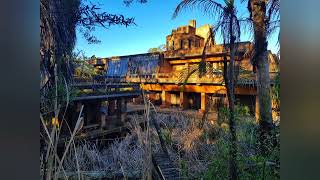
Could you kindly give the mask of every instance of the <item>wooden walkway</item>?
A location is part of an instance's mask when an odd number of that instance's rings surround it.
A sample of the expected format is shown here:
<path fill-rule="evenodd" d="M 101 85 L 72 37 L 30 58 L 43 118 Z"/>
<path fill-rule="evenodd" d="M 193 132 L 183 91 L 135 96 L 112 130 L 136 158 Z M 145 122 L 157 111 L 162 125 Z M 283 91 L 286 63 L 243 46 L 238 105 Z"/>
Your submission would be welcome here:
<path fill-rule="evenodd" d="M 84 140 L 84 139 L 88 140 L 90 139 L 94 139 L 108 135 L 115 133 L 121 133 L 121 132 L 130 130 L 131 126 L 132 125 L 128 122 L 123 125 L 124 126 L 120 126 L 110 129 L 103 129 L 99 128 L 99 125 L 96 129 L 85 131 L 87 132 L 81 132 L 77 135 L 74 137 L 74 141 Z M 61 144 L 69 141 L 70 139 L 70 137 L 62 137 L 61 139 L 60 137 L 58 144 Z M 138 119 L 138 124 L 145 122 L 143 119 Z"/>
<path fill-rule="evenodd" d="M 72 87 L 79 90 L 90 90 L 93 92 L 87 93 L 81 93 L 72 99 L 73 101 L 77 101 L 98 100 L 106 100 L 122 98 L 132 98 L 137 97 L 142 94 L 141 93 L 140 85 L 136 83 L 119 82 L 105 81 L 98 82 L 92 81 L 78 81 L 80 80 L 73 82 Z"/>
<path fill-rule="evenodd" d="M 173 163 L 168 156 L 164 153 L 160 152 L 152 155 L 152 160 L 155 167 L 160 177 L 165 180 L 176 180 L 180 179 L 180 173 L 179 169 L 175 167 Z"/>
<path fill-rule="evenodd" d="M 141 91 L 126 91 L 128 92 L 123 91 L 120 91 L 116 92 L 112 92 L 101 95 L 85 95 L 76 97 L 72 100 L 77 101 L 95 100 L 105 100 L 121 98 L 126 98 L 139 97 L 137 96 L 141 95 Z"/>

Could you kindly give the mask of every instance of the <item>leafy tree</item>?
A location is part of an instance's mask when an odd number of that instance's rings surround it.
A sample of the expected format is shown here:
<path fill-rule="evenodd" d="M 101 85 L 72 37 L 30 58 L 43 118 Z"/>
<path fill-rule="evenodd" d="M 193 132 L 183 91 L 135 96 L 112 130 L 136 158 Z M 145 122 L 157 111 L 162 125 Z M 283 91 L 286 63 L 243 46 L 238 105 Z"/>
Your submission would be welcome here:
<path fill-rule="evenodd" d="M 161 45 L 155 48 L 150 48 L 148 51 L 148 53 L 152 53 L 163 52 L 166 50 L 165 45 Z"/>
<path fill-rule="evenodd" d="M 85 39 L 90 43 L 96 43 L 100 42 L 92 33 L 96 27 L 102 27 L 106 29 L 114 25 L 121 25 L 126 27 L 130 25 L 134 25 L 134 17 L 127 18 L 120 14 L 113 14 L 105 12 L 101 12 L 101 9 L 95 4 L 82 0 L 70 0 L 66 1 L 62 0 L 40 0 L 40 35 L 41 39 L 40 44 L 40 55 L 41 87 L 48 83 L 52 82 L 52 78 L 54 77 L 54 66 L 57 65 L 57 73 L 63 75 L 67 80 L 70 76 L 70 64 L 69 60 L 73 50 L 76 40 L 76 28 L 77 26 Z M 148 0 L 123 0 L 124 4 L 128 6 L 133 2 L 146 3 Z"/>
<path fill-rule="evenodd" d="M 234 93 L 236 82 L 235 66 L 235 62 L 237 47 L 237 43 L 240 39 L 240 21 L 237 16 L 237 10 L 235 6 L 234 0 L 224 0 L 224 3 L 222 4 L 212 0 L 205 0 L 201 1 L 195 0 L 183 0 L 176 8 L 173 16 L 174 18 L 179 14 L 182 9 L 196 7 L 201 9 L 205 13 L 215 17 L 216 21 L 216 27 L 213 29 L 211 28 L 208 40 L 206 42 L 203 52 L 201 61 L 198 68 L 199 73 L 200 71 L 200 76 L 206 72 L 205 53 L 207 47 L 209 43 L 209 41 L 213 41 L 213 37 L 212 37 L 215 32 L 220 30 L 223 40 L 225 49 L 224 64 L 224 79 L 226 84 L 230 115 L 229 120 L 229 125 L 231 134 L 230 139 L 231 146 L 230 147 L 230 159 L 229 163 L 230 167 L 230 179 L 237 179 L 238 177 L 236 160 L 237 154 L 236 135 L 235 112 L 235 98 Z M 230 58 L 229 63 L 227 63 L 227 56 Z M 195 71 L 190 72 L 194 73 Z"/>

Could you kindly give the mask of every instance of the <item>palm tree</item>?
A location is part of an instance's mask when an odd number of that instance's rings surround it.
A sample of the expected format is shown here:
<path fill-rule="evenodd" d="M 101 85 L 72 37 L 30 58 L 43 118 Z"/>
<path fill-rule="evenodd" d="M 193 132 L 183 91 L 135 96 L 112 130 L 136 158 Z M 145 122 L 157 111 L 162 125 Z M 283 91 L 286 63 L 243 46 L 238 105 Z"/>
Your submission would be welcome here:
<path fill-rule="evenodd" d="M 260 136 L 261 152 L 265 153 L 268 145 L 266 140 L 270 138 L 273 123 L 272 119 L 271 98 L 269 68 L 267 49 L 267 43 L 268 45 L 267 37 L 272 31 L 278 27 L 279 22 L 280 0 L 248 0 L 248 8 L 253 27 L 254 39 L 254 53 L 252 58 L 252 62 L 257 71 L 257 89 L 259 101 Z M 274 21 L 272 20 L 277 19 Z"/>
<path fill-rule="evenodd" d="M 230 116 L 229 119 L 229 125 L 231 134 L 230 139 L 230 159 L 229 163 L 230 169 L 230 179 L 238 179 L 237 174 L 236 156 L 237 156 L 236 134 L 235 113 L 235 107 L 234 103 L 235 99 L 234 93 L 236 81 L 235 72 L 235 62 L 237 47 L 237 43 L 240 39 L 240 21 L 237 16 L 237 11 L 234 0 L 224 0 L 224 4 L 222 4 L 213 0 L 183 0 L 176 8 L 172 18 L 174 18 L 180 13 L 182 9 L 196 7 L 201 9 L 205 13 L 215 17 L 217 26 L 213 29 L 211 28 L 210 34 L 203 51 L 202 60 L 199 65 L 199 69 L 200 75 L 206 72 L 205 53 L 209 40 L 213 41 L 213 37 L 212 37 L 215 32 L 220 30 L 224 43 L 226 51 L 224 62 L 224 78 L 227 90 L 227 95 L 228 99 Z M 230 58 L 228 66 L 227 62 L 227 55 Z M 195 70 L 190 73 L 196 72 Z M 190 75 L 186 76 L 190 78 Z"/>

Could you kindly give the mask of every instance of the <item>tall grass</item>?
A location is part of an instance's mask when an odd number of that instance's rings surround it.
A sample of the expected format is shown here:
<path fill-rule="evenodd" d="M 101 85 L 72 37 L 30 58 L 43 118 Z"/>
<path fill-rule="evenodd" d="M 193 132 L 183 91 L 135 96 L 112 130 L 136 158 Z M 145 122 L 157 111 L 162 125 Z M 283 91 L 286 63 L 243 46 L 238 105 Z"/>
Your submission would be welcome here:
<path fill-rule="evenodd" d="M 76 125 L 73 131 L 68 127 L 71 138 L 70 139 L 65 147 L 65 150 L 61 158 L 58 155 L 58 144 L 60 139 L 60 135 L 62 124 L 66 124 L 65 119 L 66 112 L 68 107 L 70 98 L 69 95 L 70 95 L 68 85 L 65 80 L 63 81 L 65 86 L 66 101 L 64 105 L 65 108 L 63 112 L 61 105 L 57 103 L 61 102 L 59 98 L 58 90 L 60 86 L 58 82 L 57 66 L 55 66 L 54 71 L 54 95 L 53 103 L 54 105 L 53 110 L 53 114 L 49 113 L 40 113 L 41 130 L 40 133 L 42 142 L 44 141 L 41 153 L 40 164 L 40 179 L 58 179 L 60 174 L 62 173 L 64 178 L 67 179 L 67 176 L 64 168 L 62 165 L 67 154 L 70 148 L 75 147 L 73 139 L 79 130 L 83 121 L 81 116 L 83 108 L 82 106 L 77 120 Z M 78 179 L 80 179 L 80 175 L 78 173 Z M 51 117 L 53 119 L 50 121 Z M 74 149 L 75 153 L 76 152 L 75 148 Z M 46 120 L 44 117 L 45 114 Z M 61 118 L 61 120 L 58 119 Z"/>
<path fill-rule="evenodd" d="M 152 179 L 152 174 L 153 166 L 151 158 L 152 153 L 160 152 L 165 145 L 169 156 L 176 166 L 180 168 L 181 176 L 193 179 L 227 179 L 229 176 L 229 149 L 228 112 L 222 108 L 219 113 L 219 120 L 213 124 L 205 119 L 199 119 L 186 115 L 179 111 L 168 114 L 153 111 L 156 109 L 143 92 L 144 112 L 143 116 L 135 115 L 131 115 L 130 128 L 130 133 L 123 138 L 115 139 L 109 144 L 101 149 L 99 146 L 103 140 L 89 141 L 84 140 L 76 143 L 74 139 L 81 129 L 83 124 L 82 111 L 84 107 L 82 106 L 74 129 L 70 129 L 64 117 L 70 101 L 70 95 L 68 85 L 65 83 L 67 97 L 64 105 L 59 104 L 59 94 L 57 76 L 55 82 L 55 91 L 54 110 L 51 114 L 40 113 L 41 130 L 40 135 L 44 143 L 41 153 L 40 160 L 40 179 L 75 179 L 100 178 L 107 177 L 112 178 L 116 177 L 131 178 Z M 239 168 L 239 175 L 240 179 L 279 179 L 280 162 L 279 159 L 280 155 L 279 126 L 274 130 L 274 143 L 267 156 L 261 156 L 257 148 L 257 132 L 258 126 L 254 118 L 249 115 L 248 108 L 240 106 L 236 108 L 236 115 L 238 147 L 237 161 Z M 58 157 L 58 143 L 61 138 L 61 131 L 62 125 L 67 126 L 70 138 L 64 145 L 62 154 Z M 160 133 L 152 124 L 150 120 L 154 120 L 158 124 L 161 131 Z M 59 124 L 51 124 L 50 118 L 55 120 L 59 120 Z M 144 125 L 140 125 L 142 118 Z"/>
<path fill-rule="evenodd" d="M 62 110 L 61 105 L 58 105 L 58 91 L 56 85 L 56 97 L 54 102 L 56 111 L 53 115 L 52 120 L 53 124 L 51 124 L 47 117 L 51 118 L 49 113 L 45 117 L 40 112 L 40 119 L 42 127 L 42 132 L 40 134 L 44 142 L 40 159 L 40 179 L 85 179 L 89 177 L 94 178 L 98 178 L 107 177 L 111 178 L 118 177 L 122 177 L 126 179 L 131 177 L 147 179 L 152 179 L 151 142 L 151 134 L 153 133 L 150 126 L 150 111 L 151 104 L 149 100 L 145 98 L 145 112 L 142 117 L 145 121 L 143 128 L 139 125 L 140 121 L 137 116 L 132 118 L 131 125 L 130 134 L 122 139 L 113 139 L 113 143 L 101 150 L 96 143 L 88 141 L 82 141 L 75 143 L 74 139 L 75 137 L 81 129 L 84 120 L 82 117 L 83 106 L 82 106 L 75 126 L 73 130 L 71 130 L 64 118 L 66 110 Z M 62 155 L 58 156 L 58 143 L 61 138 L 60 135 L 62 125 L 67 126 L 70 136 L 69 140 L 64 145 Z M 60 122 L 56 123 L 59 118 L 63 119 Z M 104 139 L 98 139 L 99 143 Z M 63 107 L 67 108 L 68 104 Z"/>

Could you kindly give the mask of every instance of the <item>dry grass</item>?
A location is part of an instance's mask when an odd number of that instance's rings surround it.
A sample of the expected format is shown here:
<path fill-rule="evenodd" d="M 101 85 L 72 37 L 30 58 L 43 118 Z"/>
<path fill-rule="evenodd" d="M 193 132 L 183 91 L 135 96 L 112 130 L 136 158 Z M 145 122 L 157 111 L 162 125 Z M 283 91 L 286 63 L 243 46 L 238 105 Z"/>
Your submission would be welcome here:
<path fill-rule="evenodd" d="M 113 177 L 117 176 L 130 177 L 143 177 L 143 179 L 148 179 L 149 173 L 145 171 L 151 171 L 152 164 L 147 156 L 160 151 L 161 146 L 155 129 L 147 124 L 150 127 L 142 129 L 138 123 L 140 116 L 132 116 L 130 133 L 122 139 L 115 139 L 112 143 L 103 149 L 99 149 L 98 145 L 94 142 L 84 141 L 75 145 L 72 139 L 67 143 L 66 149 L 61 159 L 55 155 L 58 162 L 53 163 L 51 171 L 47 171 L 47 180 L 53 177 L 66 179 L 71 177 L 79 179 L 83 179 L 86 177 Z M 166 142 L 170 157 L 179 168 L 183 161 L 186 165 L 188 173 L 195 176 L 207 170 L 210 155 L 213 152 L 214 144 L 206 138 L 204 134 L 208 131 L 207 125 L 202 129 L 199 128 L 196 119 L 189 118 L 180 113 L 176 113 L 171 115 L 158 113 L 155 117 L 162 129 L 167 135 Z M 71 137 L 77 133 L 74 130 Z M 53 153 L 56 150 L 52 149 Z M 54 142 L 49 144 L 55 144 Z"/>
<path fill-rule="evenodd" d="M 63 148 L 62 156 L 59 157 L 57 153 L 61 129 L 62 124 L 68 125 L 65 121 L 64 116 L 67 109 L 62 109 L 58 102 L 58 98 L 54 102 L 54 108 L 53 119 L 63 118 L 59 122 L 59 126 L 52 126 L 48 121 L 49 114 L 40 114 L 40 117 L 42 130 L 40 134 L 44 143 L 41 151 L 40 162 L 40 169 L 41 179 L 85 179 L 89 177 L 122 177 L 126 178 L 133 177 L 139 177 L 143 179 L 151 179 L 152 163 L 151 154 L 162 150 L 157 132 L 151 124 L 150 119 L 153 107 L 151 103 L 148 99 L 144 98 L 145 111 L 142 116 L 135 115 L 131 117 L 131 123 L 130 133 L 122 139 L 114 139 L 112 143 L 101 149 L 97 143 L 86 141 L 75 143 L 74 138 L 80 130 L 83 123 L 82 113 L 83 105 L 81 108 L 75 128 L 72 131 L 69 127 L 70 138 Z M 211 139 L 204 135 L 210 131 L 209 126 L 213 126 L 206 123 L 202 129 L 198 127 L 199 121 L 194 118 L 186 116 L 182 113 L 177 112 L 172 114 L 155 113 L 154 116 L 165 135 L 166 144 L 170 157 L 179 168 L 184 161 L 187 165 L 187 170 L 192 176 L 201 173 L 207 169 L 209 158 L 213 151 L 214 146 Z M 69 92 L 67 92 L 67 103 L 63 108 L 67 108 L 69 104 Z M 145 122 L 143 129 L 139 124 L 141 117 Z M 58 93 L 57 88 L 55 90 L 56 97 L 58 97 Z M 57 87 L 57 81 L 55 81 L 56 86 Z M 65 89 L 68 89 L 67 84 Z"/>
<path fill-rule="evenodd" d="M 100 177 L 124 177 L 125 179 L 128 177 L 143 177 L 143 179 L 150 179 L 151 177 L 152 164 L 151 157 L 150 125 L 149 121 L 150 113 L 150 105 L 149 101 L 145 100 L 145 112 L 142 118 L 146 119 L 145 129 L 140 128 L 138 117 L 132 118 L 131 127 L 131 133 L 121 140 L 117 139 L 114 139 L 113 143 L 101 150 L 98 147 L 95 143 L 84 141 L 76 144 L 73 139 L 83 124 L 83 118 L 81 117 L 83 106 L 81 108 L 77 122 L 73 131 L 69 127 L 70 138 L 63 148 L 64 150 L 62 156 L 59 157 L 57 153 L 58 149 L 57 145 L 60 137 L 61 126 L 68 123 L 59 122 L 59 126 L 52 126 L 40 113 L 40 118 L 42 127 L 42 131 L 40 134 L 44 142 L 43 145 L 40 158 L 40 173 L 41 179 L 66 179 L 70 178 L 74 179 L 85 179 L 89 177 L 95 178 Z M 58 119 L 61 109 L 57 104 L 58 101 L 56 97 L 55 106 L 56 111 L 54 114 L 54 119 Z M 64 116 L 66 111 L 65 110 L 61 121 L 64 121 Z"/>
<path fill-rule="evenodd" d="M 188 176 L 192 178 L 198 177 L 196 175 L 203 174 L 207 170 L 210 162 L 210 158 L 214 153 L 214 141 L 213 137 L 215 128 L 212 125 L 212 124 L 206 121 L 203 128 L 199 128 L 200 119 L 196 119 L 186 115 L 180 112 L 169 114 L 163 114 L 159 113 L 156 117 L 157 121 L 161 124 L 164 131 L 169 138 L 167 140 L 168 148 L 171 159 L 173 160 L 177 167 L 180 167 L 182 173 L 188 172 Z"/>
<path fill-rule="evenodd" d="M 77 171 L 76 159 L 76 155 L 78 156 L 79 168 L 81 172 L 99 172 L 100 175 L 112 177 L 117 176 L 131 177 L 136 176 L 141 176 L 143 165 L 144 153 L 143 148 L 139 147 L 135 137 L 130 135 L 131 136 L 127 136 L 122 140 L 116 140 L 108 147 L 102 150 L 99 150 L 96 144 L 92 142 L 83 142 L 77 146 L 77 154 L 71 152 L 64 163 L 65 170 L 69 172 L 73 172 Z"/>
<path fill-rule="evenodd" d="M 75 130 L 70 131 L 70 141 L 65 145 L 63 154 L 61 158 L 57 156 L 57 142 L 59 138 L 61 127 L 54 127 L 47 126 L 45 121 L 40 113 L 40 117 L 43 128 L 41 135 L 45 141 L 47 149 L 40 155 L 40 166 L 41 174 L 45 176 L 43 179 L 77 179 L 100 178 L 107 177 L 112 178 L 116 177 L 150 179 L 152 167 L 151 154 L 161 151 L 161 147 L 156 129 L 150 123 L 150 116 L 153 105 L 145 98 L 145 113 L 142 115 L 132 115 L 130 123 L 130 133 L 123 138 L 117 139 L 113 139 L 112 143 L 102 148 L 99 145 L 102 139 L 95 142 L 83 141 L 79 143 L 74 143 L 73 138 L 77 133 L 81 125 L 81 110 Z M 204 176 L 212 164 L 212 157 L 217 158 L 226 163 L 227 161 L 224 156 L 219 155 L 221 147 L 217 145 L 218 140 L 227 143 L 227 138 L 223 138 L 228 132 L 222 127 L 205 120 L 203 126 L 201 126 L 201 119 L 192 117 L 181 112 L 175 112 L 168 114 L 159 112 L 154 114 L 155 121 L 160 125 L 167 149 L 170 157 L 178 168 L 180 168 L 181 176 L 186 176 L 190 178 L 199 178 Z M 249 156 L 253 154 L 253 137 L 247 135 L 253 135 L 255 126 L 241 121 L 238 127 L 244 133 L 238 133 L 238 139 L 245 139 L 239 143 L 239 148 L 247 150 L 241 153 Z M 58 117 L 60 107 L 56 104 L 57 110 L 54 117 Z M 139 124 L 142 118 L 145 122 L 143 129 Z M 220 166 L 225 169 L 226 167 Z"/>
<path fill-rule="evenodd" d="M 60 172 L 58 177 L 64 178 L 71 177 L 82 179 L 85 177 L 113 177 L 117 176 L 130 177 L 142 177 L 147 180 L 148 171 L 152 167 L 146 156 L 152 152 L 155 153 L 161 151 L 161 146 L 155 129 L 151 125 L 148 132 L 146 127 L 144 129 L 138 124 L 140 116 L 132 116 L 130 133 L 122 139 L 116 139 L 109 145 L 101 149 L 95 142 L 84 141 L 73 146 L 71 145 L 64 159 L 61 167 L 66 173 Z M 187 171 L 190 177 L 197 177 L 198 174 L 203 174 L 208 168 L 210 158 L 214 153 L 214 140 L 210 137 L 214 128 L 211 123 L 205 123 L 205 125 L 201 130 L 198 126 L 198 120 L 185 116 L 179 112 L 171 115 L 167 114 L 157 113 L 155 117 L 166 136 L 166 143 L 170 157 L 178 167 L 180 167 L 182 172 Z M 183 168 L 181 164 L 185 164 Z M 145 167 L 149 166 L 149 169 Z"/>

